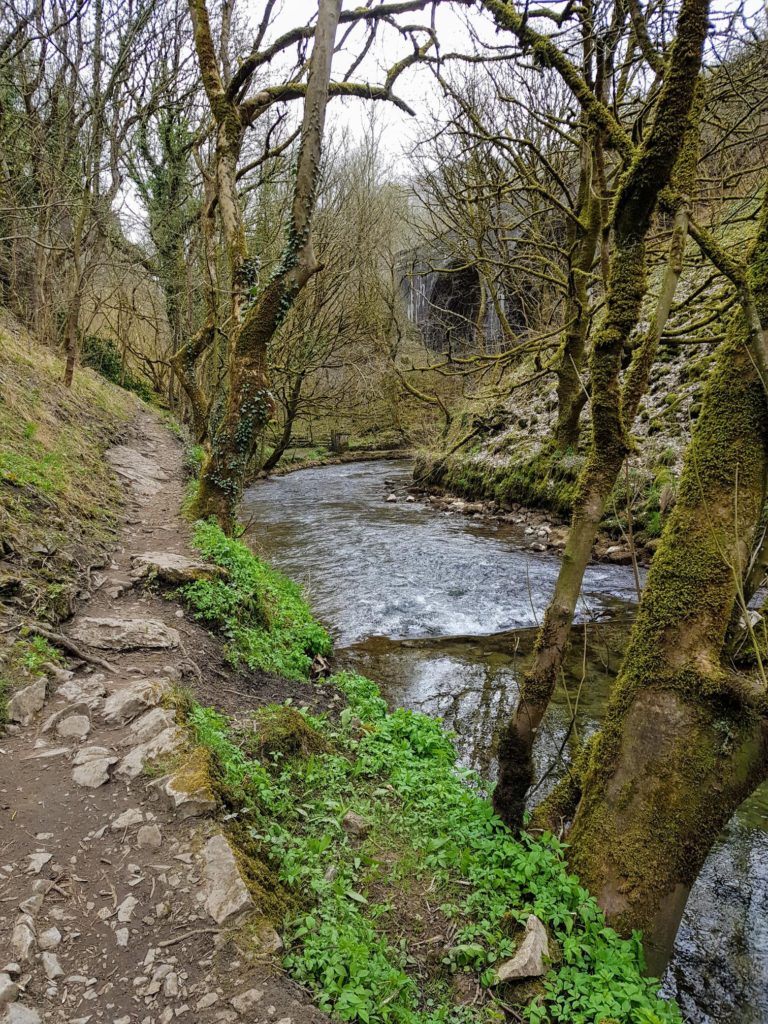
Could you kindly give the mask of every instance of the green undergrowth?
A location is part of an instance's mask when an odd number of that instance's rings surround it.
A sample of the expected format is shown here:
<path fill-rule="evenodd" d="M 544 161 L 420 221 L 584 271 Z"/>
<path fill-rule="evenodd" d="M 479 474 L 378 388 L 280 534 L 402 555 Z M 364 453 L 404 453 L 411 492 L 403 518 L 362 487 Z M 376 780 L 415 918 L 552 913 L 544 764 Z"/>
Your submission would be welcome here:
<path fill-rule="evenodd" d="M 256 557 L 242 541 L 228 538 L 215 523 L 198 521 L 194 526 L 193 543 L 203 558 L 227 570 L 228 580 L 199 580 L 181 587 L 180 592 L 198 619 L 222 631 L 227 638 L 227 654 L 232 663 L 276 673 L 292 679 L 305 679 L 308 675 L 315 654 L 329 655 L 332 646 L 330 638 L 311 614 L 298 585 Z"/>
<path fill-rule="evenodd" d="M 0 657 L 0 727 L 8 721 L 8 703 L 13 691 L 27 685 L 36 678 L 45 675 L 45 663 L 58 663 L 62 660 L 58 651 L 42 636 L 25 636 L 8 645 Z"/>
<path fill-rule="evenodd" d="M 678 1008 L 657 998 L 657 982 L 643 977 L 640 935 L 623 940 L 607 925 L 595 901 L 566 866 L 564 845 L 552 836 L 514 838 L 493 813 L 486 786 L 478 776 L 457 766 L 454 745 L 439 720 L 401 708 L 390 713 L 375 683 L 359 675 L 340 673 L 318 686 L 343 695 L 347 703 L 342 713 L 314 715 L 290 703 L 266 706 L 236 720 L 196 704 L 183 707 L 197 754 L 225 811 L 224 821 L 257 904 L 272 915 L 286 942 L 285 966 L 295 979 L 312 990 L 318 1006 L 337 1020 L 358 1024 L 501 1024 L 507 1007 L 532 1024 L 679 1024 Z M 227 634 L 231 660 L 306 678 L 313 653 L 329 653 L 331 640 L 312 617 L 298 587 L 211 523 L 196 523 L 193 542 L 203 557 L 227 570 L 228 579 L 185 585 L 182 593 L 199 617 Z M 531 912 L 545 924 L 550 935 L 551 969 L 540 982 L 496 986 L 495 966 L 514 953 Z"/>
<path fill-rule="evenodd" d="M 495 816 L 480 778 L 457 767 L 454 746 L 438 720 L 401 708 L 389 713 L 373 681 L 343 672 L 328 680 L 349 702 L 337 721 L 289 706 L 262 708 L 251 722 L 234 724 L 211 708 L 194 707 L 188 719 L 196 741 L 211 752 L 225 805 L 289 895 L 294 908 L 282 923 L 286 947 L 285 965 L 294 978 L 313 989 L 318 1006 L 338 1020 L 371 1024 L 487 1024 L 505 1019 L 499 998 L 531 1022 L 670 1024 L 681 1020 L 677 1007 L 656 998 L 657 982 L 643 977 L 639 935 L 625 941 L 607 926 L 595 900 L 566 868 L 563 845 L 552 836 L 514 838 Z M 554 962 L 531 1002 L 531 987 L 494 986 L 494 965 L 512 953 L 529 913 L 535 913 L 548 927 Z M 456 929 L 450 944 L 433 963 L 424 960 L 420 913 L 405 927 L 409 906 L 437 915 L 437 926 Z M 481 997 L 471 1006 L 455 1006 L 455 977 L 466 973 L 481 983 Z M 350 810 L 366 822 L 368 830 L 351 836 L 343 821 Z"/>
<path fill-rule="evenodd" d="M 87 335 L 81 339 L 81 360 L 83 365 L 92 369 L 112 383 L 136 394 L 145 401 L 149 402 L 156 397 L 148 380 L 141 375 L 134 372 L 129 366 L 113 340 L 96 335 Z"/>

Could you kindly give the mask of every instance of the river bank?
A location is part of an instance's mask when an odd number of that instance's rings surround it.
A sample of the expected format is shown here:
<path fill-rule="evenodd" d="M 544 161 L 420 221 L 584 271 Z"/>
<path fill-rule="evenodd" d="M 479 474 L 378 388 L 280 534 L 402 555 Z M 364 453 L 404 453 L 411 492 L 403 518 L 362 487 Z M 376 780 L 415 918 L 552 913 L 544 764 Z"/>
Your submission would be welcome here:
<path fill-rule="evenodd" d="M 150 410 L 138 405 L 116 438 L 104 439 L 99 451 L 107 479 L 122 481 L 123 496 L 114 511 L 115 539 L 103 572 L 86 580 L 76 565 L 77 606 L 45 643 L 30 642 L 34 608 L 1 607 L 9 724 L 0 751 L 9 798 L 1 804 L 5 862 L 0 875 L 0 941 L 16 956 L 0 970 L 3 1023 L 56 1024 L 110 1014 L 122 1024 L 141 1018 L 165 1024 L 192 1011 L 199 1021 L 323 1022 L 327 1013 L 363 1024 L 490 1024 L 509 1008 L 531 1020 L 587 1020 L 591 1006 L 626 1024 L 625 1001 L 675 1023 L 679 1015 L 639 973 L 638 947 L 605 929 L 595 903 L 571 877 L 557 841 L 514 840 L 491 814 L 483 782 L 456 769 L 454 746 L 434 717 L 388 707 L 372 681 L 347 672 L 313 683 L 314 670 L 324 675 L 330 640 L 293 583 L 209 523 L 190 527 L 180 515 L 184 491 L 181 444 Z M 511 966 L 534 922 L 537 965 L 525 954 L 524 985 Z M 89 521 L 74 508 L 78 530 L 87 535 Z"/>
<path fill-rule="evenodd" d="M 462 763 L 492 778 L 494 731 L 516 694 L 518 679 L 559 565 L 556 551 L 529 551 L 518 525 L 464 515 L 436 513 L 426 495 L 409 502 L 409 468 L 368 464 L 340 467 L 258 484 L 246 495 L 246 511 L 259 521 L 258 551 L 303 583 L 313 608 L 335 635 L 337 663 L 381 681 L 389 706 L 406 706 L 442 717 L 457 734 Z M 744 806 L 717 843 L 690 898 L 666 984 L 695 1024 L 762 1024 L 768 1016 L 768 928 L 768 881 L 762 860 L 768 841 L 768 791 L 764 787 Z M 622 653 L 636 592 L 631 567 L 593 563 L 587 575 L 567 671 L 541 735 L 536 755 L 541 774 L 560 749 L 569 756 L 569 725 L 575 708 L 577 734 L 587 736 L 598 726 Z M 399 501 L 386 501 L 394 487 Z M 553 775 L 538 790 L 543 795 Z"/>

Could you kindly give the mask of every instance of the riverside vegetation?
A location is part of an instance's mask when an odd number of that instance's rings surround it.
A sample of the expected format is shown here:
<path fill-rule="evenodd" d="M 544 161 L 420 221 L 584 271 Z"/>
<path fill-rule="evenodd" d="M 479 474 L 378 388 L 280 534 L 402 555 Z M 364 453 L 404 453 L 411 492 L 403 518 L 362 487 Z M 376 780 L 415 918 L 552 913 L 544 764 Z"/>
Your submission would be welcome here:
<path fill-rule="evenodd" d="M 612 1020 L 635 1024 L 681 1021 L 678 1008 L 657 998 L 658 983 L 644 976 L 640 936 L 622 939 L 608 926 L 594 899 L 567 868 L 564 845 L 552 835 L 513 837 L 494 814 L 483 779 L 458 767 L 452 740 L 437 719 L 402 708 L 389 712 L 373 680 L 343 672 L 317 684 L 308 680 L 312 655 L 329 653 L 331 640 L 311 615 L 296 586 L 210 522 L 195 525 L 195 544 L 203 556 L 230 572 L 230 581 L 197 581 L 181 590 L 194 613 L 224 632 L 232 659 L 306 678 L 308 685 L 339 691 L 346 703 L 341 713 L 314 714 L 293 705 L 262 707 L 247 721 L 232 722 L 214 708 L 193 705 L 187 708 L 187 723 L 195 742 L 206 750 L 215 790 L 237 824 L 232 837 L 269 867 L 259 880 L 272 888 L 269 905 L 283 907 L 288 970 L 315 992 L 319 1005 L 339 1019 L 370 1024 L 423 1024 L 504 1019 L 502 1006 L 518 1003 L 526 1021 L 583 1024 Z M 517 994 L 507 986 L 497 1003 L 494 966 L 512 954 L 530 912 L 545 922 L 551 937 L 552 963 L 544 981 Z M 454 932 L 452 946 L 435 964 L 418 959 L 421 931 L 399 930 L 398 903 L 426 890 L 440 920 Z M 479 978 L 477 1007 L 452 1005 L 452 979 L 463 974 Z M 349 811 L 366 823 L 357 840 L 342 826 Z"/>

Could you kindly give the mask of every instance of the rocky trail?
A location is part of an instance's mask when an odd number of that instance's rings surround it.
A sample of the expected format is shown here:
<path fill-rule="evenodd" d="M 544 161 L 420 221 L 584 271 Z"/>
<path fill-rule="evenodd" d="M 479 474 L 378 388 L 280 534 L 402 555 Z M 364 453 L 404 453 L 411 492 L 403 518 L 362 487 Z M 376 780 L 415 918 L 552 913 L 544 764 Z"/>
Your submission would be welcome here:
<path fill-rule="evenodd" d="M 142 409 L 124 443 L 107 454 L 126 489 L 125 521 L 111 564 L 83 581 L 86 600 L 64 629 L 69 647 L 70 667 L 50 666 L 48 676 L 15 693 L 10 706 L 12 725 L 0 738 L 0 1024 L 168 1024 L 172 1022 L 310 1024 L 327 1020 L 279 967 L 280 937 L 259 914 L 216 817 L 213 794 L 184 778 L 182 769 L 163 777 L 145 770 L 180 750 L 186 740 L 165 697 L 176 683 L 191 688 L 198 699 L 231 711 L 283 699 L 301 686 L 274 677 L 233 672 L 223 660 L 220 645 L 173 601 L 141 584 L 146 571 L 157 571 L 170 582 L 213 567 L 196 565 L 180 510 L 183 491 L 182 446 L 151 412 Z"/>

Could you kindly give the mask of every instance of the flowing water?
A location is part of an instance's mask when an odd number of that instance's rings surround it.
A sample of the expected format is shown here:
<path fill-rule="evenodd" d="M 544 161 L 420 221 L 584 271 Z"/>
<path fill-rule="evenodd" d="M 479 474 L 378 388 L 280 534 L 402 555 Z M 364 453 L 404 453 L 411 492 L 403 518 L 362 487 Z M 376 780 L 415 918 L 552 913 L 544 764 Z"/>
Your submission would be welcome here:
<path fill-rule="evenodd" d="M 548 600 L 559 567 L 556 554 L 531 552 L 521 528 L 434 511 L 427 503 L 405 501 L 411 470 L 407 463 L 366 462 L 308 470 L 258 483 L 246 493 L 244 512 L 255 524 L 251 540 L 258 552 L 303 584 L 313 609 L 334 635 L 339 663 L 375 678 L 389 702 L 440 715 L 455 732 L 462 759 L 488 777 L 494 777 L 494 728 L 517 697 L 517 681 L 530 653 L 534 631 Z M 677 997 L 688 1019 L 696 1024 L 768 1024 L 768 787 L 763 787 L 739 811 L 712 852 L 691 894 L 664 989 Z M 617 668 L 637 593 L 632 570 L 626 567 L 594 565 L 586 574 L 566 676 L 542 729 L 536 754 L 540 777 L 534 800 L 546 794 L 561 770 L 575 736 L 585 737 L 597 727 Z M 400 496 L 396 503 L 385 500 L 393 490 Z"/>

